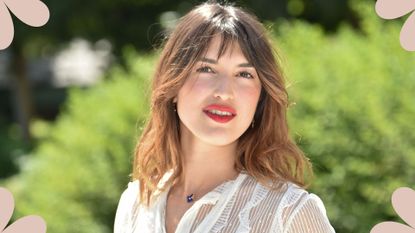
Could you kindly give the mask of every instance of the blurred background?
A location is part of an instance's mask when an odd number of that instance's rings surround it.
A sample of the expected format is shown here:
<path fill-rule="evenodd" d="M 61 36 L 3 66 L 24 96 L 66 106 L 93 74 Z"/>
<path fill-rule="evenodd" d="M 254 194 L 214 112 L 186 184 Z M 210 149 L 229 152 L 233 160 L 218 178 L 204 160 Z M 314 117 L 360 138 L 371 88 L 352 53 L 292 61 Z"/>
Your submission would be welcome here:
<path fill-rule="evenodd" d="M 14 195 L 16 205 L 13 220 L 25 215 L 36 214 L 42 216 L 48 224 L 48 232 L 111 233 L 117 204 L 130 178 L 133 148 L 149 112 L 149 85 L 160 50 L 158 46 L 164 34 L 174 27 L 176 20 L 201 1 L 129 0 L 108 1 L 46 0 L 51 14 L 48 24 L 40 28 L 31 28 L 14 18 L 15 36 L 12 45 L 0 53 L 0 185 L 9 189 Z M 368 232 L 377 223 L 384 220 L 400 221 L 391 207 L 390 198 L 396 188 L 404 186 L 414 188 L 415 174 L 415 68 L 415 54 L 403 50 L 399 43 L 399 32 L 407 16 L 391 21 L 380 19 L 375 13 L 373 0 L 248 0 L 233 2 L 254 12 L 268 28 L 275 47 L 279 52 L 284 70 L 291 104 L 288 112 L 290 133 L 313 163 L 316 177 L 309 191 L 318 194 L 324 202 L 329 218 L 337 233 Z"/>

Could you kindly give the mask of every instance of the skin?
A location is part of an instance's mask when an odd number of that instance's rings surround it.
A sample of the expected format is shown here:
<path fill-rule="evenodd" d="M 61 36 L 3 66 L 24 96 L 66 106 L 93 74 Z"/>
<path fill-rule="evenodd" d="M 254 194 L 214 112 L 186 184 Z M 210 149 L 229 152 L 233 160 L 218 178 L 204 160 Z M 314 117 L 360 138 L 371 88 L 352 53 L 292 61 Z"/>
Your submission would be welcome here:
<path fill-rule="evenodd" d="M 195 193 L 195 201 L 225 181 L 235 179 L 239 173 L 234 169 L 237 140 L 251 125 L 259 99 L 262 87 L 257 73 L 254 67 L 239 67 L 240 64 L 249 63 L 243 54 L 238 43 L 233 43 L 217 61 L 216 60 L 220 44 L 220 36 L 215 36 L 211 41 L 207 53 L 204 58 L 208 58 L 216 62 L 216 64 L 206 61 L 199 61 L 173 101 L 177 103 L 177 112 L 180 118 L 182 154 L 184 161 L 184 168 L 183 175 L 169 190 L 166 207 L 166 227 L 167 233 L 173 233 L 183 214 L 194 204 L 186 202 L 186 196 L 191 193 Z M 226 123 L 218 123 L 204 113 L 202 109 L 211 104 L 220 104 L 234 107 L 237 115 L 230 121 Z"/>

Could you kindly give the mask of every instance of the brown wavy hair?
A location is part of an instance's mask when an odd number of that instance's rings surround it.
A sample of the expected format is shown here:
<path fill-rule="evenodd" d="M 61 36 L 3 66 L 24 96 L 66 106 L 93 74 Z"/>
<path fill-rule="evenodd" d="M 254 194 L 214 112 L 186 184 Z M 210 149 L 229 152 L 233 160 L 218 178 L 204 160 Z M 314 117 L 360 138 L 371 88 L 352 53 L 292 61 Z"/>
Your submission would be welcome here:
<path fill-rule="evenodd" d="M 180 120 L 174 109 L 173 100 L 186 80 L 195 64 L 196 60 L 206 53 L 211 38 L 215 35 L 221 35 L 221 42 L 218 58 L 222 55 L 228 46 L 233 42 L 238 42 L 244 55 L 255 68 L 261 81 L 262 89 L 254 117 L 255 122 L 253 128 L 249 127 L 238 139 L 237 154 L 238 158 L 235 167 L 238 171 L 244 170 L 263 184 L 273 189 L 280 186 L 270 185 L 269 180 L 272 184 L 279 183 L 273 181 L 289 181 L 306 188 L 305 176 L 312 177 L 311 164 L 303 153 L 290 137 L 286 116 L 286 111 L 288 107 L 288 94 L 285 88 L 284 76 L 277 59 L 278 54 L 271 45 L 267 31 L 254 14 L 247 10 L 229 3 L 217 3 L 211 0 L 195 7 L 180 19 L 174 30 L 169 33 L 162 45 L 162 49 L 152 81 L 151 94 L 151 105 L 150 116 L 136 145 L 134 159 L 132 180 L 139 180 L 140 188 L 139 198 L 140 202 L 148 206 L 156 195 L 157 186 L 160 180 L 167 171 L 173 168 L 173 174 L 161 188 L 161 192 L 182 174 L 183 168 L 181 155 L 180 130 Z"/>

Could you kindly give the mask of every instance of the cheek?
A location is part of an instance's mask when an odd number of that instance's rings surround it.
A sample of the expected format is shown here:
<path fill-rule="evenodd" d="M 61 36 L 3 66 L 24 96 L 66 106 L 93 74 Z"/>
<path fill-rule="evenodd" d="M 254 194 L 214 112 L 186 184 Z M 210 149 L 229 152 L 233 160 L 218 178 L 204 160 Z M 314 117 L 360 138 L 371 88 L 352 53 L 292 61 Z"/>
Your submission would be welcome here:
<path fill-rule="evenodd" d="M 200 109 L 203 107 L 201 105 L 207 100 L 205 99 L 209 99 L 207 95 L 210 93 L 209 85 L 205 82 L 203 82 L 196 80 L 189 80 L 189 82 L 186 82 L 182 88 L 179 93 L 179 97 L 182 111 L 186 116 L 187 117 L 193 116 L 197 116 L 198 112 L 194 110 L 198 109 Z"/>
<path fill-rule="evenodd" d="M 256 109 L 259 99 L 261 89 L 257 87 L 250 86 L 243 89 L 239 92 L 238 99 L 239 105 L 243 110 L 245 112 L 246 116 L 250 116 L 247 119 L 255 114 Z"/>
<path fill-rule="evenodd" d="M 212 88 L 212 81 L 205 78 L 199 77 L 191 77 L 185 84 L 183 88 L 183 92 L 187 95 L 195 96 L 199 96 Z"/>
<path fill-rule="evenodd" d="M 261 89 L 262 88 L 251 85 L 250 86 L 246 86 L 241 88 L 239 94 L 240 92 L 239 96 L 241 96 L 241 100 L 243 100 L 250 103 L 254 103 L 258 102 L 261 90 Z"/>

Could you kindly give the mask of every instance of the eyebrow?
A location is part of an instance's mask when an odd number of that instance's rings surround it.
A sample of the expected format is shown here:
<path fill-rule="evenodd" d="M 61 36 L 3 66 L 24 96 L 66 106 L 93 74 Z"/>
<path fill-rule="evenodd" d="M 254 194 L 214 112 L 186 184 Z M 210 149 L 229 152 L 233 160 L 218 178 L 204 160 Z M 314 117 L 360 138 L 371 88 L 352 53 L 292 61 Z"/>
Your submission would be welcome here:
<path fill-rule="evenodd" d="M 215 64 L 219 63 L 217 61 L 213 59 L 207 58 L 205 58 L 205 57 L 198 60 L 199 61 L 206 62 L 208 63 Z M 242 63 L 237 66 L 239 67 L 253 67 L 253 65 L 249 63 Z"/>

